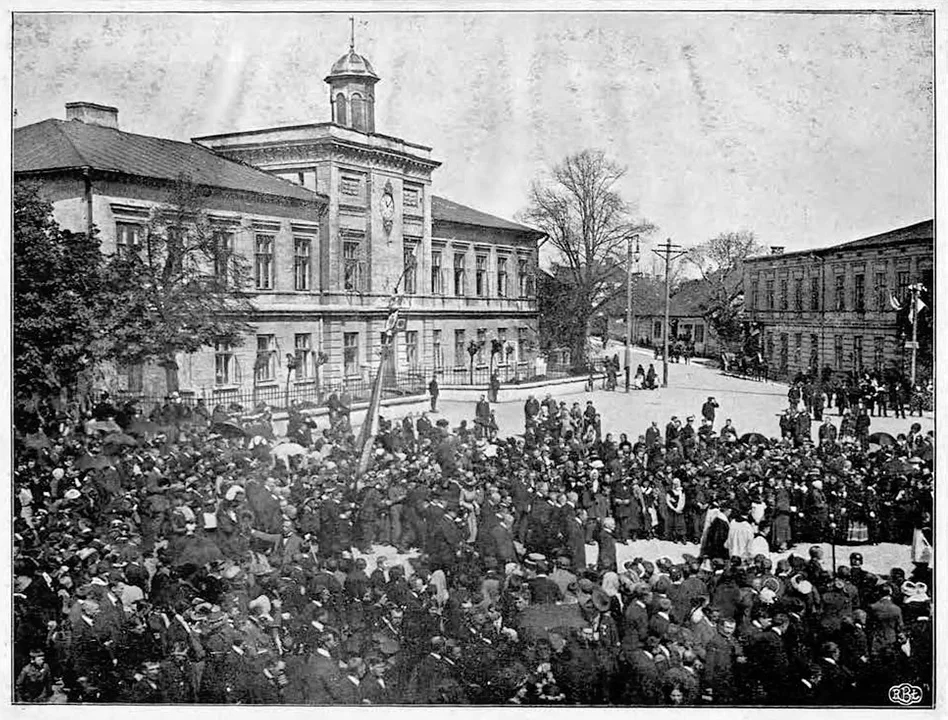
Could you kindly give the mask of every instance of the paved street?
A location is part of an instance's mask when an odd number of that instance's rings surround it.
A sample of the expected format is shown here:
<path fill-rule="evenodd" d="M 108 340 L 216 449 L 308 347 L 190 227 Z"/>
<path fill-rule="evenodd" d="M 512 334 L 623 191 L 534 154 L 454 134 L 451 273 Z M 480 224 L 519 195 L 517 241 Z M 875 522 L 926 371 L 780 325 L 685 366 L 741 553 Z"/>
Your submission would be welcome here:
<path fill-rule="evenodd" d="M 673 414 L 683 421 L 691 413 L 700 419 L 700 407 L 710 394 L 719 402 L 716 427 L 721 426 L 726 418 L 731 418 L 739 433 L 761 432 L 769 437 L 779 434 L 778 416 L 787 405 L 787 384 L 746 380 L 723 375 L 717 370 L 696 362 L 688 365 L 682 363 L 669 365 L 669 387 L 651 391 L 640 390 L 608 392 L 603 390 L 557 395 L 558 399 L 568 403 L 578 402 L 583 406 L 591 399 L 603 417 L 603 431 L 615 433 L 626 432 L 633 439 L 644 432 L 652 420 L 658 421 L 663 433 L 665 424 Z M 499 403 L 494 405 L 501 435 L 519 434 L 523 432 L 523 404 L 521 400 L 505 402 L 502 389 Z M 919 421 L 926 432 L 934 426 L 933 414 L 928 413 L 924 418 L 903 419 L 872 417 L 871 432 L 883 431 L 895 434 L 907 431 L 912 422 Z M 439 415 L 449 418 L 453 428 L 463 419 L 472 422 L 474 406 L 472 402 L 447 402 L 439 403 Z M 633 356 L 634 364 L 642 364 L 647 370 L 649 362 L 654 362 L 652 353 L 636 350 Z M 837 426 L 839 417 L 834 410 L 829 414 Z M 396 411 L 382 413 L 389 417 L 401 417 Z M 656 372 L 661 376 L 661 363 L 655 363 Z"/>

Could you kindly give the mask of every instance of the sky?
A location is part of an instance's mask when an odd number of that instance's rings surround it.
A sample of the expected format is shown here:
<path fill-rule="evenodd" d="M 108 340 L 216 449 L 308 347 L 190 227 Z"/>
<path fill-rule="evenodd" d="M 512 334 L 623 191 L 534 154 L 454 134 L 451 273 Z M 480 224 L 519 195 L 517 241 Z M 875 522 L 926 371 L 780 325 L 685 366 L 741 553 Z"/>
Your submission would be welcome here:
<path fill-rule="evenodd" d="M 382 80 L 376 88 L 376 131 L 430 146 L 443 165 L 434 173 L 434 193 L 509 219 L 526 207 L 530 183 L 570 153 L 597 148 L 628 169 L 618 188 L 638 216 L 659 226 L 650 242 L 671 240 L 688 248 L 725 231 L 752 230 L 762 245 L 783 245 L 789 250 L 832 245 L 928 219 L 934 216 L 933 30 L 929 15 L 656 12 L 366 13 L 356 15 L 356 51 L 367 57 Z M 329 120 L 328 88 L 322 80 L 350 42 L 347 12 L 316 14 L 18 14 L 14 20 L 14 104 L 17 127 L 51 117 L 64 118 L 66 102 L 88 101 L 117 106 L 122 130 L 186 141 L 201 135 Z"/>

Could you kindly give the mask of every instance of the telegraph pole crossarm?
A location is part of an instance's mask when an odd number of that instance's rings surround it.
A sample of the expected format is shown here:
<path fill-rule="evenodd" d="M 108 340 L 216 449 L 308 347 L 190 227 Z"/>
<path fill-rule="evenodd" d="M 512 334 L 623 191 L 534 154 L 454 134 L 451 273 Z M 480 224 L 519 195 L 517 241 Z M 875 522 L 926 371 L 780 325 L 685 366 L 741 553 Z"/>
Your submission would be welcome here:
<path fill-rule="evenodd" d="M 663 338 L 663 387 L 668 387 L 668 367 L 669 345 L 670 315 L 670 267 L 673 260 L 685 255 L 687 251 L 683 250 L 681 245 L 673 244 L 669 238 L 665 243 L 652 251 L 665 262 L 665 300 Z"/>

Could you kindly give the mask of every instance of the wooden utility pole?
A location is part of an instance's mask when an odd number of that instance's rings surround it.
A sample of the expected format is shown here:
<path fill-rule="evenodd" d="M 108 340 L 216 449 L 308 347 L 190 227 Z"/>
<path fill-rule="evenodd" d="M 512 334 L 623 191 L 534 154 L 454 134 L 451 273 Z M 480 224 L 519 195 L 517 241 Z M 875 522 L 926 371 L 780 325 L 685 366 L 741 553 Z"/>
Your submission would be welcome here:
<path fill-rule="evenodd" d="M 625 391 L 630 393 L 633 331 L 633 276 L 632 267 L 633 259 L 637 267 L 640 255 L 639 244 L 639 234 L 628 236 L 626 271 L 627 269 L 627 292 L 625 370 Z M 633 239 L 635 243 L 635 250 L 631 249 Z"/>
<path fill-rule="evenodd" d="M 663 387 L 668 387 L 668 365 L 670 321 L 670 266 L 672 261 L 687 253 L 680 245 L 672 244 L 669 237 L 665 243 L 652 251 L 665 262 L 665 298 L 663 340 Z"/>

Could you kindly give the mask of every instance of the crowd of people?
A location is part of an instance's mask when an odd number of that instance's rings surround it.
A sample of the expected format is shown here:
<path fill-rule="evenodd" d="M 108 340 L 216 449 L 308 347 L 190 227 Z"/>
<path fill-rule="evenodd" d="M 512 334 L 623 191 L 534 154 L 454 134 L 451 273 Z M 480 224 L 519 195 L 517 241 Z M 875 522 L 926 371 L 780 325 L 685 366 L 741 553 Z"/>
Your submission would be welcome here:
<path fill-rule="evenodd" d="M 368 472 L 358 474 L 359 452 L 344 408 L 329 428 L 314 429 L 303 413 L 291 412 L 292 435 L 307 451 L 287 458 L 266 437 L 235 435 L 209 413 L 170 412 L 158 430 L 106 401 L 79 419 L 50 408 L 18 407 L 14 477 L 14 659 L 16 699 L 23 702 L 285 704 L 886 705 L 888 688 L 907 681 L 932 698 L 932 437 L 913 429 L 886 447 L 864 446 L 844 436 L 813 440 L 741 435 L 729 420 L 719 424 L 713 397 L 702 405 L 698 427 L 691 416 L 632 437 L 605 433 L 594 403 L 569 406 L 550 397 L 526 400 L 524 436 L 501 438 L 428 416 L 382 423 Z M 859 551 L 838 563 L 823 556 L 821 542 L 912 542 L 919 533 L 925 542 L 908 577 L 900 568 L 864 570 Z M 617 547 L 643 537 L 696 543 L 700 550 L 681 559 L 635 557 L 619 563 Z M 798 546 L 799 551 L 776 561 L 774 553 Z"/>

